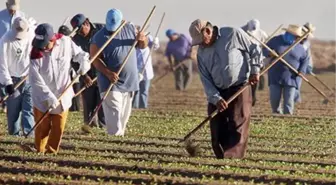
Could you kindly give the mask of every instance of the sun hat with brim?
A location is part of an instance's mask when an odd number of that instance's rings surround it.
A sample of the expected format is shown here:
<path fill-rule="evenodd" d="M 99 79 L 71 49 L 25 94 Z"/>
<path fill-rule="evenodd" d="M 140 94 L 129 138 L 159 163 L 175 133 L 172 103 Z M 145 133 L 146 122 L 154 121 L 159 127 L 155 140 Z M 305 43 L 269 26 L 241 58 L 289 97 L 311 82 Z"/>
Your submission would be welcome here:
<path fill-rule="evenodd" d="M 7 0 L 7 5 L 8 9 L 13 10 L 19 10 L 20 8 L 20 0 Z"/>
<path fill-rule="evenodd" d="M 108 11 L 106 15 L 106 26 L 105 26 L 107 30 L 112 32 L 116 31 L 119 26 L 120 26 L 123 19 L 123 15 L 121 11 L 117 9 L 112 9 Z"/>
<path fill-rule="evenodd" d="M 27 20 L 25 18 L 21 17 L 18 17 L 14 20 L 13 25 L 11 30 L 14 35 L 15 38 L 19 39 L 23 39 L 27 38 L 27 37 L 29 33 L 29 24 Z"/>
<path fill-rule="evenodd" d="M 284 30 L 294 35 L 295 36 L 299 37 L 303 36 L 303 34 L 302 27 L 298 25 L 289 25 L 288 28 L 283 28 Z"/>
<path fill-rule="evenodd" d="M 314 27 L 313 24 L 309 23 L 307 23 L 303 25 L 302 28 L 304 32 L 307 32 L 309 29 L 311 31 L 309 35 L 312 37 L 314 37 L 313 33 L 316 29 L 315 25 Z"/>
<path fill-rule="evenodd" d="M 190 26 L 189 28 L 189 32 L 192 39 L 192 46 L 199 45 L 203 42 L 203 38 L 202 29 L 206 27 L 207 23 L 207 21 L 198 19 L 194 21 L 193 21 Z"/>
<path fill-rule="evenodd" d="M 33 47 L 35 47 L 39 49 L 44 49 L 52 39 L 54 37 L 54 33 L 53 28 L 50 24 L 45 23 L 43 24 L 38 25 L 36 29 L 35 30 L 35 37 L 32 43 Z"/>

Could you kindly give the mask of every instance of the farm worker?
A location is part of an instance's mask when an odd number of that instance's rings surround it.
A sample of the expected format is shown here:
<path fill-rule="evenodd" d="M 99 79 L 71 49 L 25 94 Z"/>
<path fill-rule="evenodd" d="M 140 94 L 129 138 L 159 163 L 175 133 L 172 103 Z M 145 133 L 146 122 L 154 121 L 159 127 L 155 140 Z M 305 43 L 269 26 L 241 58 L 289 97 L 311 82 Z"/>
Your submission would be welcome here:
<path fill-rule="evenodd" d="M 148 106 L 148 98 L 150 83 L 154 76 L 152 62 L 152 58 L 150 54 L 150 47 L 154 47 L 151 49 L 156 50 L 160 47 L 159 43 L 159 39 L 158 37 L 154 38 L 150 35 L 148 37 L 149 41 L 148 45 L 145 49 L 141 49 L 137 48 L 136 50 L 137 60 L 137 64 L 139 75 L 139 90 L 135 92 L 135 94 L 133 100 L 133 108 L 147 108 Z M 137 30 L 140 30 L 140 26 L 137 26 Z M 143 69 L 144 69 L 144 73 L 142 74 Z"/>
<path fill-rule="evenodd" d="M 169 42 L 168 42 L 165 54 L 168 59 L 169 62 L 171 67 L 172 68 L 182 62 L 184 62 L 182 66 L 176 69 L 174 73 L 175 77 L 175 84 L 176 90 L 183 91 L 190 85 L 192 78 L 192 61 L 191 57 L 192 49 L 191 42 L 190 38 L 183 34 L 180 34 L 171 29 L 166 30 L 166 35 L 169 39 Z"/>
<path fill-rule="evenodd" d="M 60 144 L 68 114 L 68 110 L 71 105 L 74 93 L 72 87 L 65 91 L 66 87 L 71 83 L 69 72 L 71 68 L 70 61 L 79 62 L 80 66 L 79 70 L 80 74 L 85 74 L 90 69 L 89 54 L 85 52 L 72 41 L 70 37 L 59 34 L 55 34 L 51 25 L 45 23 L 39 25 L 35 30 L 35 37 L 32 43 L 33 47 L 31 54 L 31 61 L 29 73 L 29 76 L 32 88 L 32 95 L 34 110 L 35 121 L 38 121 L 49 108 L 53 108 L 48 116 L 43 120 L 41 124 L 36 127 L 35 134 L 35 146 L 38 152 L 58 153 Z M 57 98 L 64 94 L 59 103 Z"/>
<path fill-rule="evenodd" d="M 302 44 L 304 48 L 308 53 L 308 58 L 309 62 L 306 70 L 306 74 L 314 74 L 313 71 L 313 62 L 311 52 L 310 46 L 311 48 L 310 39 L 314 37 L 313 33 L 316 29 L 311 23 L 308 23 L 304 24 L 303 27 L 302 27 L 304 31 L 308 31 L 309 28 L 312 32 L 308 35 L 308 37 L 303 40 L 301 44 Z M 302 80 L 300 77 L 298 80 L 298 87 L 296 91 L 295 97 L 295 101 L 296 103 L 300 103 L 301 101 L 300 89 L 301 89 Z"/>
<path fill-rule="evenodd" d="M 260 58 L 261 52 L 257 45 L 251 43 L 248 36 L 243 30 L 230 27 L 217 27 L 206 21 L 198 19 L 191 23 L 189 30 L 192 40 L 192 46 L 199 45 L 197 55 L 198 65 L 200 76 L 208 101 L 208 113 L 210 114 L 217 109 L 220 111 L 210 122 L 211 138 L 213 150 L 217 158 L 243 158 L 246 151 L 251 113 L 252 103 L 251 90 L 250 86 L 233 101 L 229 105 L 226 101 L 234 94 L 238 91 L 249 81 L 254 84 L 259 81 L 259 72 L 262 65 Z"/>
<path fill-rule="evenodd" d="M 106 125 L 108 134 L 112 135 L 121 136 L 125 135 L 126 126 L 131 112 L 132 104 L 132 100 L 134 92 L 139 90 L 139 81 L 138 76 L 136 52 L 133 51 L 127 61 L 119 76 L 118 77 L 117 72 L 120 68 L 123 61 L 130 50 L 133 43 L 138 40 L 137 48 L 144 49 L 148 46 L 148 40 L 142 31 L 137 35 L 137 31 L 134 25 L 130 23 L 126 23 L 126 24 L 111 42 L 107 46 L 97 60 L 95 60 L 93 64 L 98 72 L 98 81 L 101 97 L 108 93 L 108 95 L 103 104 Z M 96 33 L 92 40 L 90 48 L 90 53 L 91 57 L 95 55 L 100 47 L 104 44 L 112 33 L 116 31 L 121 24 L 123 17 L 122 12 L 117 9 L 112 9 L 107 12 L 106 19 L 106 26 Z M 115 83 L 111 91 L 112 92 L 106 92 L 111 83 Z"/>
<path fill-rule="evenodd" d="M 271 68 L 268 73 L 268 77 L 270 93 L 270 101 L 273 113 L 282 114 L 293 114 L 294 110 L 294 103 L 295 93 L 298 88 L 298 81 L 302 78 L 287 67 L 287 66 L 280 61 Z M 269 47 L 279 54 L 283 53 L 287 48 L 295 42 L 295 40 L 303 35 L 302 28 L 297 25 L 289 25 L 284 34 L 275 37 L 270 40 L 267 44 Z M 286 55 L 282 58 L 285 60 L 297 70 L 299 71 L 299 73 L 305 74 L 306 70 L 309 60 L 307 52 L 304 48 L 302 44 L 297 45 Z M 268 50 L 264 47 L 263 52 L 265 57 L 269 57 L 273 59 L 274 58 Z M 283 96 L 283 110 L 281 110 L 280 104 L 281 96 Z"/>
<path fill-rule="evenodd" d="M 72 105 L 69 109 L 70 112 L 80 111 L 80 96 L 79 96 L 72 98 Z M 71 61 L 71 67 L 72 67 L 70 72 L 71 80 L 75 80 L 74 79 L 77 75 L 76 69 L 77 71 L 79 67 L 79 64 L 76 62 Z M 71 32 L 70 28 L 65 25 L 59 26 L 58 33 L 62 34 L 66 36 L 70 36 Z M 79 79 L 74 83 L 73 87 L 74 93 L 77 93 L 80 89 Z"/>
<path fill-rule="evenodd" d="M 2 38 L 5 33 L 10 30 L 12 26 L 15 19 L 15 18 L 20 17 L 25 17 L 26 19 L 26 16 L 24 12 L 20 11 L 20 1 L 18 0 L 7 0 L 6 3 L 6 8 L 0 11 L 0 38 Z M 4 97 L 6 95 L 5 91 L 4 84 L 0 84 L 0 97 Z M 33 18 L 29 18 L 28 21 L 31 25 L 37 24 L 36 23 L 36 22 Z M 6 104 L 6 102 L 3 102 L 2 106 L 2 110 L 5 112 L 7 111 Z"/>
<path fill-rule="evenodd" d="M 259 40 L 265 43 L 268 37 L 268 36 L 260 27 L 260 21 L 256 19 L 251 19 L 247 24 L 242 27 L 243 30 L 247 32 L 248 31 L 255 37 Z M 258 84 L 254 84 L 256 85 L 252 85 L 252 106 L 254 106 L 257 100 L 256 96 L 256 92 Z M 259 86 L 259 90 L 263 90 L 264 88 L 265 79 L 264 76 L 260 76 Z M 262 47 L 259 42 L 252 38 L 252 42 L 257 45 L 262 49 Z M 264 58 L 260 59 L 263 60 L 263 59 Z"/>
<path fill-rule="evenodd" d="M 88 87 L 82 94 L 83 109 L 84 123 L 87 125 L 95 109 L 101 100 L 98 85 L 95 83 L 93 83 L 93 79 L 98 75 L 94 66 L 92 66 L 88 73 L 81 77 L 80 80 L 81 87 Z M 70 22 L 73 29 L 78 28 L 77 34 L 73 37 L 73 41 L 83 49 L 84 51 L 89 52 L 90 48 L 90 43 L 94 35 L 104 26 L 103 24 L 91 23 L 89 19 L 82 14 L 77 14 L 72 18 Z M 96 114 L 91 126 L 101 127 L 105 125 L 105 122 L 103 109 L 100 109 L 97 116 Z"/>
<path fill-rule="evenodd" d="M 28 79 L 16 89 L 13 89 L 15 85 L 25 78 L 28 74 L 30 59 L 31 44 L 34 37 L 34 32 L 31 28 L 27 20 L 23 17 L 16 17 L 10 30 L 4 34 L 0 40 L 0 83 L 5 85 L 5 90 L 9 97 L 7 100 L 7 105 L 8 109 L 7 111 L 8 133 L 12 135 L 20 136 L 20 125 L 22 125 L 25 133 L 29 132 L 32 128 L 34 124 L 33 107 L 31 87 Z"/>

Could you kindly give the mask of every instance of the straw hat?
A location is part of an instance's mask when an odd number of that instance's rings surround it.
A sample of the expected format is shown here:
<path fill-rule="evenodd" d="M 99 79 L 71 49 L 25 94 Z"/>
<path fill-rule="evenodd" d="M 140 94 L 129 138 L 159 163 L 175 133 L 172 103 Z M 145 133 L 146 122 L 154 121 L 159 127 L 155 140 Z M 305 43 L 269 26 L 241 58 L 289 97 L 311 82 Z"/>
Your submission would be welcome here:
<path fill-rule="evenodd" d="M 302 27 L 298 25 L 288 25 L 288 28 L 284 28 L 284 30 L 294 35 L 299 37 L 303 36 L 303 34 Z"/>
<path fill-rule="evenodd" d="M 312 32 L 309 34 L 311 37 L 314 37 L 313 33 L 316 29 L 317 28 L 314 26 L 312 26 L 314 25 L 308 22 L 305 24 L 304 24 L 302 28 L 305 33 L 306 31 L 307 33 L 308 29 Z"/>

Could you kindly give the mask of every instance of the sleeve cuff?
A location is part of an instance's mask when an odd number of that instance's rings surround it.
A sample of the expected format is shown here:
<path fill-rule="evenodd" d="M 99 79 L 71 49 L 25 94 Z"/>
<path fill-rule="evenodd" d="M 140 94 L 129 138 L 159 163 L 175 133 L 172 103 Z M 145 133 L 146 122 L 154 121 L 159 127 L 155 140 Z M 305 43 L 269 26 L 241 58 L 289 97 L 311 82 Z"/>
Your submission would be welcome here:
<path fill-rule="evenodd" d="M 214 104 L 212 105 L 216 105 L 218 101 L 222 99 L 222 98 L 218 92 L 217 94 L 216 94 L 209 98 L 209 103 Z"/>
<path fill-rule="evenodd" d="M 259 74 L 260 72 L 260 67 L 258 66 L 251 66 L 251 74 Z"/>

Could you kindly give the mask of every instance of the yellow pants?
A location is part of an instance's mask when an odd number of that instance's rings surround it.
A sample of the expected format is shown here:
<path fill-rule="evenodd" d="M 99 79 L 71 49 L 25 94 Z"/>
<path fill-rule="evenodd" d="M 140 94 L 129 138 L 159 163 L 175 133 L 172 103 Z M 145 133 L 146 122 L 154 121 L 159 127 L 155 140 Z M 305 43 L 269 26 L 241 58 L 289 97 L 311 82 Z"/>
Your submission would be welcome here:
<path fill-rule="evenodd" d="M 46 118 L 43 120 L 41 124 L 36 127 L 35 132 L 35 146 L 38 152 L 45 153 L 45 152 L 50 153 L 57 153 L 59 150 L 59 148 L 64 130 L 68 114 L 68 111 L 65 111 L 60 114 L 48 114 Z M 41 117 L 42 117 L 44 113 L 35 108 L 34 109 L 34 115 L 36 123 Z"/>

